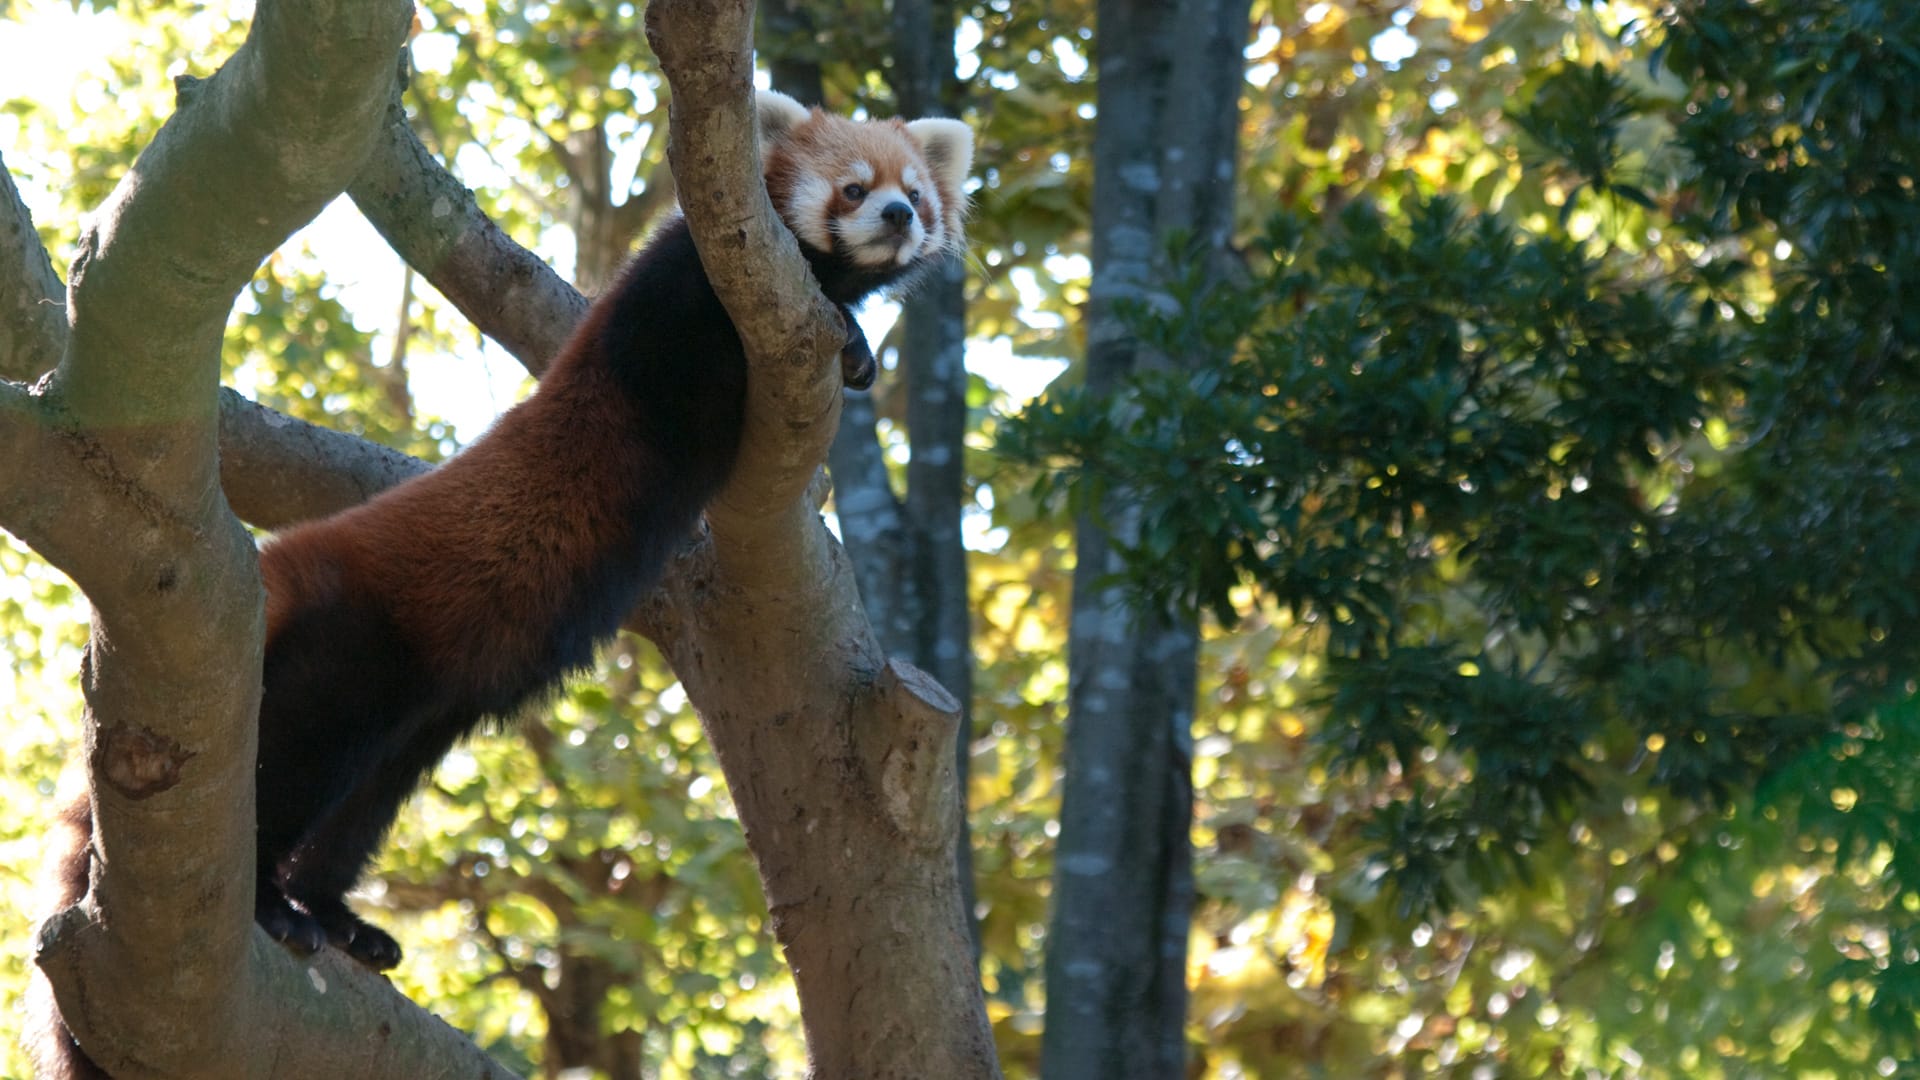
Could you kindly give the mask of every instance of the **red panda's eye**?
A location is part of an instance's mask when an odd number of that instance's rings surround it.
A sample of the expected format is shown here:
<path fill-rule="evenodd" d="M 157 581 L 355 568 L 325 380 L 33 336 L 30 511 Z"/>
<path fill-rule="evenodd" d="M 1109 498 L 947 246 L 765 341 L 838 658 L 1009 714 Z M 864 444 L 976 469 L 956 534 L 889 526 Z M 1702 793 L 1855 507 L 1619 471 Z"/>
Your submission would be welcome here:
<path fill-rule="evenodd" d="M 843 193 L 848 200 L 858 201 L 864 199 L 868 190 L 858 183 L 849 184 L 843 189 Z"/>
<path fill-rule="evenodd" d="M 921 197 L 921 192 L 917 189 L 909 191 L 908 196 L 909 202 L 916 206 L 920 203 Z"/>

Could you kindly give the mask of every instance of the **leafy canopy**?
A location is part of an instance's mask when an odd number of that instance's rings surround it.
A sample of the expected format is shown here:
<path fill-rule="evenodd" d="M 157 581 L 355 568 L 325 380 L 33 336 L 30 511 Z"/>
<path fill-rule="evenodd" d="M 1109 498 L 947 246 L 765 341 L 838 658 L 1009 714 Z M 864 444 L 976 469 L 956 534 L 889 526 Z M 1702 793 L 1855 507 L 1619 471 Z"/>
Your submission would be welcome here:
<path fill-rule="evenodd" d="M 1728 820 L 1787 845 L 1795 830 L 1879 889 L 1877 947 L 1817 975 L 1857 989 L 1892 1047 L 1916 1047 L 1920 946 L 1913 916 L 1920 875 L 1911 767 L 1920 643 L 1906 629 L 1920 608 L 1920 306 L 1920 197 L 1914 186 L 1920 148 L 1920 9 L 1898 2 L 1697 0 L 1623 35 L 1647 69 L 1570 61 L 1540 77 L 1510 115 L 1527 171 L 1545 179 L 1549 217 L 1431 194 L 1416 175 L 1377 186 L 1336 216 L 1280 215 L 1249 249 L 1245 279 L 1222 282 L 1171 248 L 1161 294 L 1130 313 L 1141 340 L 1165 358 L 1104 401 L 1073 389 L 1048 395 L 1001 442 L 1014 457 L 1047 465 L 1036 491 L 1090 510 L 1105 489 L 1131 492 L 1148 521 L 1124 571 L 1142 603 L 1205 610 L 1230 628 L 1257 604 L 1311 629 L 1325 664 L 1313 691 L 1320 743 L 1332 763 L 1387 785 L 1368 827 L 1374 856 L 1402 916 L 1435 916 L 1524 887 L 1543 867 L 1528 856 L 1623 792 L 1695 811 L 1668 821 L 1688 851 L 1724 845 Z"/>

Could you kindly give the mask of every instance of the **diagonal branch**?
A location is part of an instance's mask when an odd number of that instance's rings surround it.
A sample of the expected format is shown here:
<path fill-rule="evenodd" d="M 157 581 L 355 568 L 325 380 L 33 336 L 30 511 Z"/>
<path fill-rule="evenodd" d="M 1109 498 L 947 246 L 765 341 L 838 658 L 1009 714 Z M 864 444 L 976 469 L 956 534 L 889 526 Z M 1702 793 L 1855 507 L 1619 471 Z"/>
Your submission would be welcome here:
<path fill-rule="evenodd" d="M 278 530 L 300 521 L 329 515 L 366 501 L 378 492 L 431 469 L 427 462 L 357 436 L 310 424 L 255 403 L 229 388 L 220 393 L 220 451 L 221 481 L 227 500 L 241 519 L 259 528 Z"/>
<path fill-rule="evenodd" d="M 2 157 L 0 161 L 0 378 L 29 382 L 56 364 L 67 339 L 65 292 Z"/>
<path fill-rule="evenodd" d="M 408 265 L 438 288 L 476 327 L 503 347 L 537 377 L 556 354 L 587 308 L 587 300 L 543 261 L 510 239 L 479 207 L 471 192 L 445 169 L 411 131 L 400 98 L 399 80 L 394 80 L 378 145 L 348 192 L 360 210 Z"/>

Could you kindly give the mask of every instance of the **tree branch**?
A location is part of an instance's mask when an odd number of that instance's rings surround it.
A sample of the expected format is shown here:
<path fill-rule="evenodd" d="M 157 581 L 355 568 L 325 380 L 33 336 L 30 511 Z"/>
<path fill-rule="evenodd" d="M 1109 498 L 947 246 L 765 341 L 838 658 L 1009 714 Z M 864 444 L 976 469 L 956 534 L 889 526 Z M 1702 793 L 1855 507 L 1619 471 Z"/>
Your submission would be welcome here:
<path fill-rule="evenodd" d="M 0 158 L 0 460 L 22 462 L 39 460 L 46 432 L 37 394 L 21 383 L 37 378 L 57 364 L 68 338 L 63 288 L 4 161 Z M 0 470 L 0 524 L 25 519 L 43 500 L 28 498 L 43 483 L 27 469 Z"/>
<path fill-rule="evenodd" d="M 348 191 L 355 204 L 401 257 L 439 290 L 466 318 L 538 376 L 559 350 L 587 308 L 587 300 L 539 258 L 513 241 L 480 209 L 471 192 L 441 166 L 408 126 L 397 79 L 392 88 L 379 143 Z"/>
<path fill-rule="evenodd" d="M 277 530 L 303 520 L 326 516 L 363 502 L 385 489 L 431 469 L 429 463 L 371 441 L 294 419 L 223 388 L 220 394 L 221 481 L 230 505 L 242 519 L 257 527 Z"/>
<path fill-rule="evenodd" d="M 67 338 L 65 291 L 36 232 L 29 212 L 21 198 L 4 163 L 0 158 L 0 378 L 29 382 L 57 364 Z"/>
<path fill-rule="evenodd" d="M 15 462 L 36 461 L 42 457 L 42 447 L 45 434 L 37 400 L 32 389 L 0 378 L 0 460 Z M 20 522 L 25 522 L 30 512 L 39 507 L 43 501 L 31 497 L 35 488 L 44 481 L 37 476 L 29 483 L 28 470 L 15 468 L 0 471 L 0 523 L 7 523 L 8 529 L 24 536 Z"/>
<path fill-rule="evenodd" d="M 846 331 L 834 308 L 819 294 L 792 235 L 774 212 L 761 175 L 751 94 L 751 3 L 677 0 L 648 6 L 648 36 L 671 82 L 669 153 L 682 206 L 709 277 L 751 357 L 788 357 L 787 363 L 755 365 L 750 383 L 740 467 L 709 515 L 718 531 L 765 516 L 766 508 L 795 501 L 806 490 L 837 428 L 841 383 L 836 365 L 812 362 L 813 357 L 838 356 Z"/>
<path fill-rule="evenodd" d="M 844 337 L 839 320 L 812 283 L 791 236 L 774 215 L 760 176 L 750 95 L 750 0 L 653 0 L 647 11 L 648 35 L 672 87 L 670 156 L 687 218 L 707 270 L 751 357 L 747 429 L 736 474 L 709 512 L 712 539 L 674 567 L 658 604 L 672 633 L 661 644 L 706 724 L 762 875 L 776 930 L 796 974 L 814 1076 L 921 1076 L 981 1080 L 999 1076 L 960 906 L 949 848 L 957 805 L 951 746 L 958 704 L 909 664 L 885 661 L 862 609 L 845 552 L 820 521 L 814 480 L 835 428 L 840 401 L 837 355 Z"/>
<path fill-rule="evenodd" d="M 298 963 L 252 928 L 252 789 L 261 638 L 260 593 L 252 543 L 225 506 L 216 473 L 218 355 L 226 312 L 261 260 L 343 188 L 371 147 L 410 8 L 392 0 L 262 3 L 245 44 L 209 81 L 181 80 L 179 108 L 91 221 L 73 265 L 71 338 L 45 323 L 22 330 L 27 344 L 6 349 L 10 370 L 29 370 L 60 354 L 54 374 L 31 390 L 0 384 L 0 443 L 33 463 L 31 483 L 0 492 L 0 521 L 76 579 L 94 605 L 93 633 L 85 665 L 93 855 L 87 896 L 43 924 L 35 957 L 68 1025 L 93 1058 L 115 1075 L 421 1076 L 456 1068 L 477 1075 L 506 1076 L 453 1032 L 399 997 L 386 982 L 329 953 Z M 24 220 L 10 186 L 0 199 L 0 220 Z M 265 419 L 229 403 L 237 421 Z"/>

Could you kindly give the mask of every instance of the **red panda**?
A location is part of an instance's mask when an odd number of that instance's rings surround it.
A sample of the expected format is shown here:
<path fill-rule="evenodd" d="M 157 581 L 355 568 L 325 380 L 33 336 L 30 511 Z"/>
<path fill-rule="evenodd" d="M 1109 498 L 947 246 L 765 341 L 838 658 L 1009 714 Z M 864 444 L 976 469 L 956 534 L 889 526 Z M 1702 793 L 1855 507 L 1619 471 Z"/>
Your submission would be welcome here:
<path fill-rule="evenodd" d="M 354 916 L 344 902 L 404 802 L 452 746 L 487 718 L 504 719 L 586 664 L 658 577 L 733 468 L 743 421 L 747 366 L 742 344 L 708 281 L 683 218 L 662 227 L 587 314 L 534 393 L 443 466 L 334 516 L 293 527 L 266 545 L 259 556 L 268 605 L 256 793 L 258 829 L 256 920 L 271 936 L 307 952 L 331 942 L 374 970 L 394 967 L 402 952 L 392 936 Z M 948 118 L 859 122 L 805 108 L 783 94 L 761 93 L 757 102 L 766 187 L 825 293 L 848 316 L 847 380 L 861 386 L 872 377 L 872 358 L 847 308 L 880 288 L 900 288 L 963 245 L 964 182 L 972 162 L 972 132 Z M 75 837 L 59 867 L 62 908 L 86 892 L 91 826 L 83 804 L 69 817 Z M 98 1076 L 55 1020 L 49 1076 Z"/>

